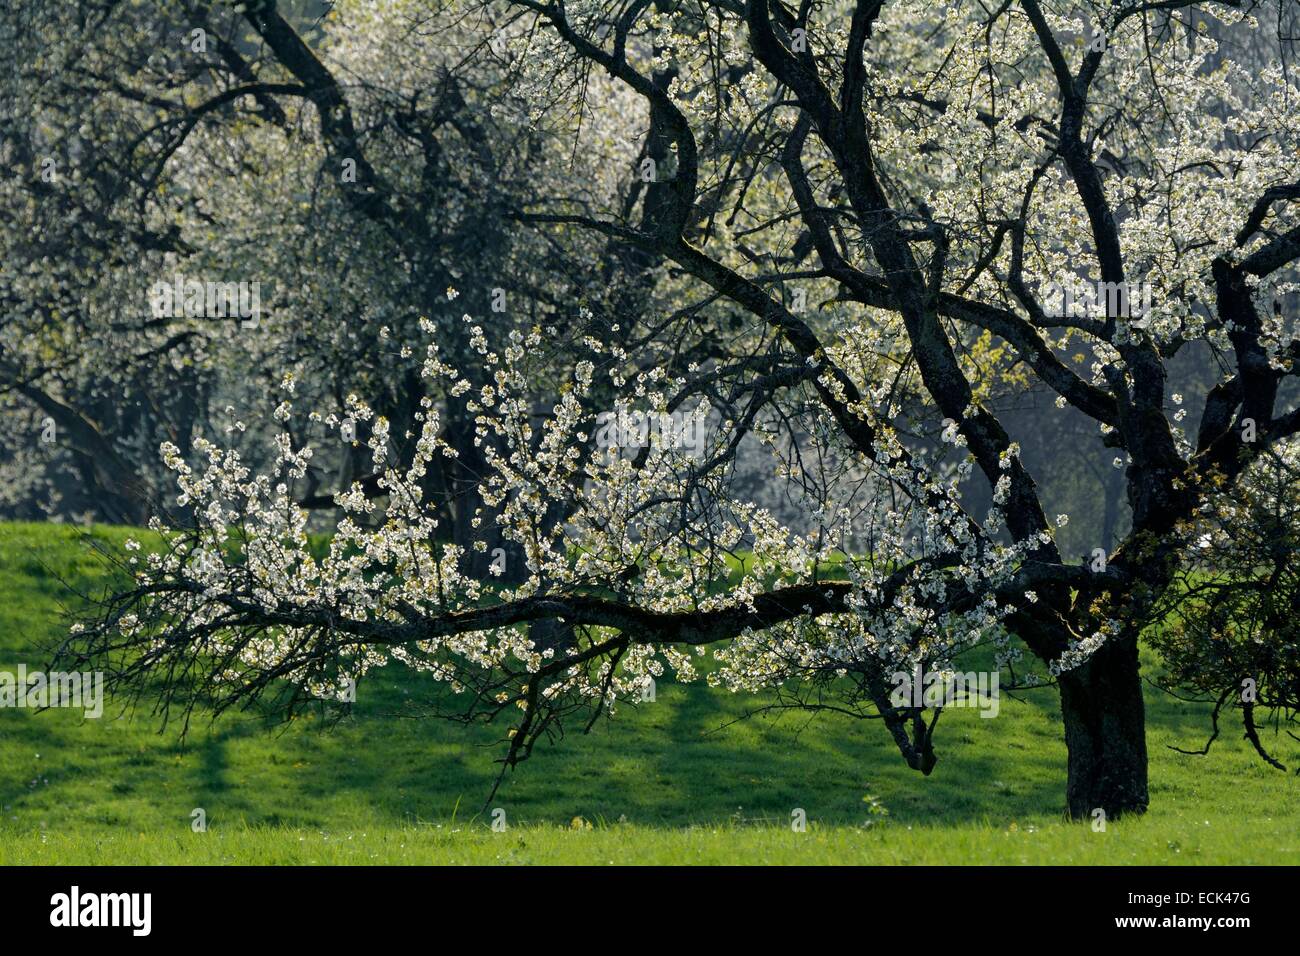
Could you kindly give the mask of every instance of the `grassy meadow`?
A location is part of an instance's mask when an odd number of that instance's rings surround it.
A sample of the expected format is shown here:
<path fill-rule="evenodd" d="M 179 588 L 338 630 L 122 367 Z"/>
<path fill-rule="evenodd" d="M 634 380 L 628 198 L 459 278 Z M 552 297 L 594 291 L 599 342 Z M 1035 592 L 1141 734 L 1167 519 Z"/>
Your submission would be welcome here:
<path fill-rule="evenodd" d="M 68 711 L 0 710 L 0 864 L 613 863 L 964 863 L 1157 864 L 1300 863 L 1300 778 L 1265 767 L 1230 722 L 1208 756 L 1184 756 L 1169 747 L 1202 747 L 1209 728 L 1207 708 L 1148 691 L 1152 810 L 1143 818 L 1111 821 L 1104 832 L 1063 820 L 1065 754 L 1055 693 L 1048 689 L 1003 702 L 995 720 L 968 709 L 945 712 L 936 736 L 940 764 L 928 779 L 906 768 L 879 722 L 799 714 L 738 720 L 756 701 L 705 687 L 660 681 L 656 701 L 628 707 L 584 736 L 578 727 L 519 767 L 485 808 L 505 727 L 479 728 L 393 716 L 420 693 L 418 677 L 391 669 L 363 680 L 353 716 L 329 729 L 308 717 L 276 728 L 244 714 L 198 721 L 184 741 L 143 708 L 125 713 L 111 701 L 99 721 Z M 100 560 L 72 527 L 0 523 L 0 670 L 44 668 L 44 648 L 65 628 L 60 616 L 71 595 L 67 585 L 95 588 Z M 129 536 L 126 529 L 96 528 L 94 537 L 114 546 Z M 790 815 L 797 807 L 807 815 L 806 832 L 792 832 Z M 501 809 L 509 826 L 501 833 L 491 829 L 491 811 Z M 190 828 L 195 809 L 205 812 L 207 832 Z"/>

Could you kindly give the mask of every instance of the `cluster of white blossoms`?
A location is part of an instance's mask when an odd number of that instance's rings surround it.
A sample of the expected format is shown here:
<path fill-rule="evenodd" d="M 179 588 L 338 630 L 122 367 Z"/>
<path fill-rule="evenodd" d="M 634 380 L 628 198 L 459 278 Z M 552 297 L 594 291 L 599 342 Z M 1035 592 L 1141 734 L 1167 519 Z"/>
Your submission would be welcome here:
<path fill-rule="evenodd" d="M 307 472 L 313 449 L 295 445 L 289 430 L 297 421 L 291 376 L 284 381 L 273 466 L 254 476 L 233 447 L 197 445 L 202 461 L 191 466 L 171 444 L 162 449 L 195 527 L 178 531 L 153 522 L 166 547 L 132 563 L 148 597 L 144 617 L 155 622 L 157 648 L 179 623 L 205 641 L 192 652 L 228 662 L 223 676 L 234 683 L 269 674 L 303 685 L 314 697 L 341 697 L 369 668 L 397 662 L 461 688 L 483 687 L 484 674 L 533 674 L 571 654 L 575 666 L 547 671 L 542 695 L 613 701 L 634 696 L 669 667 L 681 680 L 696 676 L 691 655 L 713 653 L 709 680 L 740 691 L 854 671 L 943 667 L 972 644 L 998 640 L 1005 658 L 1013 653 L 1000 623 L 1015 604 L 1000 594 L 1038 543 L 998 544 L 999 510 L 978 525 L 958 506 L 959 469 L 943 477 L 925 456 L 908 455 L 895 435 L 881 424 L 876 459 L 866 464 L 876 496 L 863 528 L 862 511 L 820 509 L 802 534 L 780 524 L 768 511 L 731 496 L 724 472 L 651 433 L 649 446 L 636 458 L 593 447 L 589 402 L 599 374 L 624 380 L 617 362 L 580 362 L 549 413 L 539 416 L 528 385 L 544 331 L 516 332 L 499 355 L 474 326 L 470 338 L 493 382 L 470 396 L 465 378 L 430 345 L 423 369 L 431 391 L 468 402 L 490 470 L 481 477 L 485 511 L 472 519 L 486 533 L 489 522 L 522 557 L 527 574 L 476 576 L 463 548 L 451 543 L 426 492 L 426 470 L 435 456 L 452 456 L 433 398 L 426 398 L 411 459 L 398 466 L 388 422 L 351 395 L 345 419 L 309 414 L 308 421 L 368 446 L 380 494 L 356 484 L 335 497 L 342 514 L 326 542 L 314 541 L 293 490 Z M 740 609 L 754 614 L 792 589 L 825 586 L 826 604 L 798 603 L 770 627 L 748 625 L 743 617 L 729 630 L 681 643 L 631 626 L 582 623 L 573 647 L 539 646 L 524 619 L 498 623 L 472 614 L 552 598 L 593 597 L 656 619 Z M 628 379 L 617 410 L 667 411 L 665 394 L 679 386 L 656 368 Z M 723 420 L 709 437 L 710 451 L 725 448 L 736 424 Z M 617 654 L 587 653 L 617 637 Z"/>

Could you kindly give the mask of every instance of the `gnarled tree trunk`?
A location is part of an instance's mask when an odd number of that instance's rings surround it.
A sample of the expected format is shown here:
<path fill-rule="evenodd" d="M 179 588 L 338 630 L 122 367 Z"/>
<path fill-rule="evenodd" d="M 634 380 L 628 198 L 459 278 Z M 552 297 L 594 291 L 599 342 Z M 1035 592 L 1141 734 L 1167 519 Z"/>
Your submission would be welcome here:
<path fill-rule="evenodd" d="M 1143 813 L 1148 805 L 1148 773 L 1144 709 L 1136 640 L 1128 638 L 1109 641 L 1086 663 L 1060 677 L 1060 692 L 1068 759 L 1067 803 L 1072 818 L 1091 819 L 1099 807 L 1109 820 L 1127 813 Z"/>

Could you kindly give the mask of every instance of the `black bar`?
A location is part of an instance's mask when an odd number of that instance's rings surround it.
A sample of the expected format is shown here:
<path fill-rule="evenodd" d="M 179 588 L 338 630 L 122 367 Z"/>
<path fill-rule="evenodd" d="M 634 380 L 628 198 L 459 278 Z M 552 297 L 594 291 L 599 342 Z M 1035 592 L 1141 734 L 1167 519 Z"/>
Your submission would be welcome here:
<path fill-rule="evenodd" d="M 591 873 L 541 873 L 529 868 L 52 867 L 0 869 L 0 902 L 6 944 L 28 938 L 101 939 L 129 946 L 182 943 L 209 946 L 276 942 L 334 945 L 427 932 L 433 949 L 463 933 L 487 931 L 484 946 L 510 946 L 509 926 L 536 920 L 578 940 L 616 940 L 641 925 L 668 943 L 687 928 L 667 931 L 673 910 L 710 933 L 762 936 L 775 928 L 816 935 L 855 923 L 872 938 L 891 927 L 905 938 L 995 942 L 1032 939 L 1046 931 L 1061 939 L 1183 939 L 1194 934 L 1224 944 L 1260 929 L 1273 937 L 1295 926 L 1294 871 L 1279 867 L 883 868 L 811 873 L 805 868 L 723 868 L 727 872 L 616 867 L 593 880 Z M 123 926 L 51 926 L 61 899 L 70 903 L 74 885 L 86 917 L 100 908 L 100 894 L 149 894 L 148 935 L 141 934 L 144 897 L 130 910 L 116 896 L 105 911 L 119 910 Z M 614 937 L 597 934 L 606 923 Z"/>

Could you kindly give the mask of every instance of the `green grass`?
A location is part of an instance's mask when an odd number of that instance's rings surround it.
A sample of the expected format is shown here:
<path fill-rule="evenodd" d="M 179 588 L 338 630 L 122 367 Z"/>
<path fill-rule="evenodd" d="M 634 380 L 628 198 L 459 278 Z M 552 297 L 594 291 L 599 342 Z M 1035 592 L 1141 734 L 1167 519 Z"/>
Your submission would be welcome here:
<path fill-rule="evenodd" d="M 879 723 L 802 715 L 731 723 L 754 701 L 704 687 L 660 681 L 656 702 L 623 709 L 615 720 L 546 747 L 509 777 L 491 806 L 504 809 L 509 829 L 494 833 L 481 809 L 492 782 L 501 731 L 385 716 L 420 694 L 418 679 L 390 670 L 363 680 L 354 718 L 325 731 L 314 718 L 274 730 L 245 715 L 196 724 L 185 744 L 144 712 L 86 721 L 74 712 L 0 710 L 0 864 L 183 863 L 1300 863 L 1300 780 L 1264 766 L 1230 725 L 1207 758 L 1177 754 L 1167 746 L 1200 747 L 1209 728 L 1205 708 L 1149 693 L 1152 810 L 1143 818 L 1111 821 L 1104 833 L 1062 819 L 1065 755 L 1055 694 L 1045 689 L 1020 702 L 1003 699 L 1000 717 L 983 720 L 974 709 L 946 712 L 936 736 L 941 762 L 929 779 L 905 768 Z M 63 633 L 58 607 L 69 598 L 63 581 L 94 586 L 99 562 L 71 528 L 0 524 L 0 669 L 43 666 L 42 647 Z M 788 822 L 794 807 L 806 810 L 808 832 L 793 833 Z M 191 811 L 204 808 L 209 832 L 191 833 Z M 97 538 L 118 544 L 129 534 L 123 529 L 95 529 Z"/>

